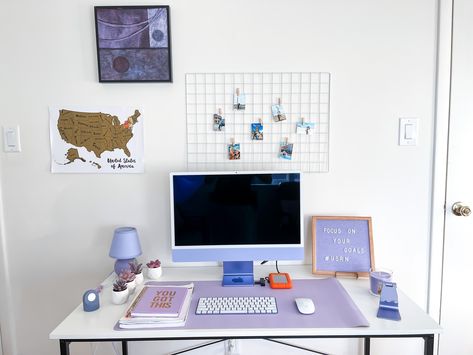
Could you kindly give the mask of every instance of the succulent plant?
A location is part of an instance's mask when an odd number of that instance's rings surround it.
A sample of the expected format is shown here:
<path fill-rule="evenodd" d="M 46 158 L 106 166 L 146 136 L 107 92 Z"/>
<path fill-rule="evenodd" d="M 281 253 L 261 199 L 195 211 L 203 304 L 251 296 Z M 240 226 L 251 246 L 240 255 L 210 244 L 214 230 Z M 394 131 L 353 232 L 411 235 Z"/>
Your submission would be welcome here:
<path fill-rule="evenodd" d="M 118 292 L 123 291 L 127 289 L 127 286 L 126 281 L 120 278 L 118 278 L 113 284 L 113 291 Z"/>
<path fill-rule="evenodd" d="M 161 263 L 159 259 L 155 259 L 157 260 L 152 260 L 146 264 L 148 268 L 159 268 L 161 265 Z"/>
<path fill-rule="evenodd" d="M 130 269 L 130 271 L 136 275 L 142 273 L 142 263 L 139 263 L 139 264 L 135 261 L 136 262 L 131 262 L 129 263 Z"/>
<path fill-rule="evenodd" d="M 125 281 L 126 282 L 130 282 L 134 280 L 135 278 L 135 274 L 132 272 L 128 270 L 124 270 L 119 274 L 119 278 Z"/>

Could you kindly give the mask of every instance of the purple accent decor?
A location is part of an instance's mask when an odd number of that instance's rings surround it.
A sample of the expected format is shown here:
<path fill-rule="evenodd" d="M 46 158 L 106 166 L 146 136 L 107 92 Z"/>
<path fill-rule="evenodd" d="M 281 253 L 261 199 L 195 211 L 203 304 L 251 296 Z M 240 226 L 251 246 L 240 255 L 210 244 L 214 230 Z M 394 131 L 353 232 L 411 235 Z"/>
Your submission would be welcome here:
<path fill-rule="evenodd" d="M 385 282 L 390 281 L 391 281 L 392 275 L 392 274 L 386 271 L 379 271 L 375 270 L 370 272 L 370 289 L 372 294 L 376 295 L 380 295 L 382 289 Z"/>
<path fill-rule="evenodd" d="M 129 270 L 130 270 L 130 266 L 129 264 L 133 262 L 137 262 L 135 258 L 131 258 L 129 259 L 117 259 L 114 265 L 114 270 L 117 275 L 118 275 L 122 272 Z"/>
<path fill-rule="evenodd" d="M 253 247 L 245 248 L 240 248 L 236 247 L 232 248 L 220 248 L 184 249 L 172 249 L 172 255 L 173 261 L 183 261 L 187 262 L 202 261 L 236 261 L 259 260 L 304 260 L 304 250 L 303 246 L 291 247 L 287 246 L 283 247 L 268 247 L 270 246 L 262 248 Z"/>
<path fill-rule="evenodd" d="M 223 275 L 222 286 L 254 286 L 253 261 L 224 261 L 223 264 Z"/>
<path fill-rule="evenodd" d="M 276 290 L 269 287 L 248 287 L 236 288 L 222 287 L 219 281 L 200 281 L 194 282 L 195 287 L 187 321 L 185 326 L 181 328 L 189 330 L 196 329 L 231 329 L 254 328 L 341 328 L 356 327 L 367 327 L 369 323 L 338 280 L 334 278 L 320 279 L 293 280 L 293 289 Z M 195 312 L 199 297 L 214 297 L 218 296 L 241 296 L 245 297 L 256 296 L 275 296 L 279 313 L 262 315 L 255 314 L 241 315 L 196 315 Z M 308 315 L 301 314 L 297 309 L 294 299 L 299 297 L 312 299 L 316 308 L 315 313 Z M 151 282 L 147 284 L 181 284 L 181 282 Z M 122 330 L 116 325 L 115 330 Z"/>
<path fill-rule="evenodd" d="M 132 317 L 151 317 L 155 316 L 166 317 L 178 317 L 185 299 L 188 293 L 188 289 L 185 287 L 145 287 L 145 288 L 138 302 L 131 312 Z"/>
<path fill-rule="evenodd" d="M 397 288 L 396 283 L 393 283 L 385 281 L 383 285 L 380 297 L 379 309 L 378 310 L 377 317 L 387 319 L 399 321 L 401 320 L 401 316 L 399 310 L 398 297 L 397 292 Z"/>
<path fill-rule="evenodd" d="M 370 260 L 369 223 L 367 220 L 327 220 L 319 219 L 316 224 L 316 248 L 317 252 L 316 257 L 316 261 L 317 269 L 321 271 L 326 270 L 332 271 L 355 272 L 369 272 L 371 267 Z"/>
<path fill-rule="evenodd" d="M 129 264 L 127 263 L 133 260 L 124 260 L 122 259 L 133 259 L 138 256 L 142 253 L 138 235 L 136 228 L 132 227 L 122 227 L 115 229 L 113 238 L 109 253 L 110 257 L 124 261 L 119 262 L 115 264 L 115 272 L 119 273 L 123 268 L 124 263 Z"/>
<path fill-rule="evenodd" d="M 97 48 L 99 67 L 99 82 L 136 82 L 147 81 L 172 82 L 170 30 L 169 23 L 169 6 L 121 6 L 117 7 L 107 6 L 95 6 L 95 17 Z"/>
<path fill-rule="evenodd" d="M 301 172 L 249 172 L 228 171 L 226 172 L 192 172 L 170 173 L 171 239 L 173 261 L 180 262 L 213 261 L 297 260 L 304 260 L 304 225 L 301 198 Z"/>

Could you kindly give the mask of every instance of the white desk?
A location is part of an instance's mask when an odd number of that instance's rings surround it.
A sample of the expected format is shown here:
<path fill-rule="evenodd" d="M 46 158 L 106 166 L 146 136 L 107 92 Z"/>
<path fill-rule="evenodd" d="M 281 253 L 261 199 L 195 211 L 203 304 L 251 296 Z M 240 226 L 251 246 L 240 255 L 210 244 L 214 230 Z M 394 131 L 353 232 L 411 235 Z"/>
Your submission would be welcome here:
<path fill-rule="evenodd" d="M 122 305 L 115 305 L 111 303 L 111 285 L 114 278 L 113 275 L 104 282 L 105 286 L 100 296 L 100 309 L 93 312 L 84 312 L 81 304 L 58 325 L 50 334 L 50 339 L 59 340 L 61 355 L 69 355 L 69 343 L 74 342 L 94 342 L 121 341 L 123 354 L 128 354 L 127 347 L 127 341 L 161 340 L 218 339 L 233 339 L 256 338 L 266 339 L 289 338 L 363 338 L 365 342 L 365 354 L 370 354 L 370 338 L 393 338 L 416 337 L 424 339 L 425 355 L 432 355 L 434 346 L 434 335 L 440 333 L 441 329 L 439 325 L 408 297 L 399 290 L 399 304 L 402 321 L 393 321 L 376 318 L 379 299 L 369 293 L 369 280 L 339 279 L 342 284 L 366 318 L 370 322 L 370 327 L 344 328 L 281 328 L 247 329 L 212 329 L 192 330 L 180 328 L 166 329 L 132 330 L 114 330 L 117 321 L 124 313 L 128 304 Z M 214 267 L 200 267 L 192 268 L 167 268 L 163 270 L 162 281 L 215 280 L 221 279 L 222 273 L 222 268 Z M 309 278 L 314 277 L 311 273 L 309 265 L 295 266 L 281 266 L 282 271 L 289 272 L 293 279 Z M 267 276 L 269 272 L 274 272 L 274 266 L 255 266 L 255 278 Z"/>

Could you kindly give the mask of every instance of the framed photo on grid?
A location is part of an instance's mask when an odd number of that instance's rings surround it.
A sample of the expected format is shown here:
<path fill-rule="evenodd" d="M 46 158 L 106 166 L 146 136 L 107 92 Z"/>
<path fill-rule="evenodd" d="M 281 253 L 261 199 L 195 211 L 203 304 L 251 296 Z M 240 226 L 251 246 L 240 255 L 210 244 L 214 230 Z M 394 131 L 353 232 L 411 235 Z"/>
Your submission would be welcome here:
<path fill-rule="evenodd" d="M 172 82 L 170 23 L 170 6 L 94 6 L 98 65 L 99 82 Z"/>

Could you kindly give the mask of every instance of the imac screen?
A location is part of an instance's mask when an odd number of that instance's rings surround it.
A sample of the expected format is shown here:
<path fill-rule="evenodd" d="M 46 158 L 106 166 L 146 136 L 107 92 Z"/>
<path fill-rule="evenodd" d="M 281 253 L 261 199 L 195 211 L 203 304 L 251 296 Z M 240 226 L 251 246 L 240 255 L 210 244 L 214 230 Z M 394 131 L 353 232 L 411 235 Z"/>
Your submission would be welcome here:
<path fill-rule="evenodd" d="M 171 174 L 172 184 L 171 204 L 173 219 L 173 246 L 283 245 L 294 244 L 301 244 L 300 173 L 242 173 L 202 174 Z"/>

